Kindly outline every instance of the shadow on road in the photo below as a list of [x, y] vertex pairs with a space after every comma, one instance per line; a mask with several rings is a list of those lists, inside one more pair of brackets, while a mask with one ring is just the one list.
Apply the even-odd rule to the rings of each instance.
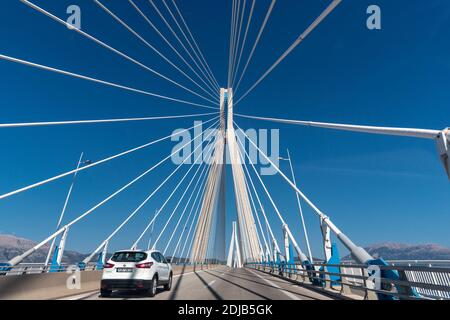
[[234, 282], [226, 279], [215, 274], [209, 271], [203, 271], [223, 281], [231, 284], [244, 290], [260, 297], [263, 299], [267, 300], [271, 300], [269, 298], [259, 293], [249, 289]]
[[177, 293], [181, 284], [182, 278], [183, 278], [186, 266], [186, 264], [183, 264], [183, 267], [180, 274], [179, 273], [179, 278], [176, 284], [174, 288], [173, 287], [171, 293], [169, 297], [169, 300], [175, 300], [177, 295]]
[[[110, 297], [101, 297], [99, 294], [99, 298], [106, 299], [118, 299], [120, 298], [125, 300], [128, 299], [149, 299], [150, 297], [145, 293], [141, 293], [135, 290], [119, 290], [117, 291], [113, 291], [113, 292]], [[156, 294], [157, 295], [162, 292], [164, 292], [164, 290], [160, 288], [158, 288]]]
[[[223, 299], [215, 290], [211, 288], [205, 280], [196, 272], [195, 273], [195, 274], [202, 282], [205, 286], [217, 300], [223, 300]], [[208, 273], [210, 273], [207, 271], [203, 271]]]
[[[247, 274], [243, 274], [239, 272], [235, 272], [237, 273], [228, 273], [228, 276], [235, 278], [244, 280], [249, 282], [254, 283], [261, 285], [278, 290], [280, 290], [281, 289], [267, 283], [265, 283], [263, 279], [259, 279], [262, 281], [257, 281], [258, 278], [255, 279], [254, 275], [250, 274], [247, 276], [251, 277], [250, 279], [245, 277]], [[320, 299], [310, 296], [311, 295], [302, 294], [298, 292], [283, 288], [282, 290], [291, 293], [300, 297], [302, 297], [313, 300], [320, 300]], [[281, 283], [285, 283], [287, 282], [278, 281]], [[215, 275], [209, 272], [208, 272], [206, 272], [212, 274], [210, 275]], [[230, 282], [233, 283], [235, 282]], [[270, 298], [265, 298], [268, 299]]]

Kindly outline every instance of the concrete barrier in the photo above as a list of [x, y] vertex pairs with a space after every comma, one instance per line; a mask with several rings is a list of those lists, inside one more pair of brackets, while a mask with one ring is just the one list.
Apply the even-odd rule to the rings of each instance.
[[[87, 293], [92, 291], [99, 290], [102, 271], [81, 271], [83, 272], [71, 273], [62, 272], [58, 273], [51, 273], [31, 274], [7, 276], [0, 277], [0, 300], [48, 300], [55, 299]], [[213, 268], [216, 266], [195, 266], [181, 266], [173, 265], [173, 275]]]
[[31, 274], [8, 276], [0, 277], [0, 299], [5, 300], [40, 300], [55, 299], [61, 297], [85, 293], [99, 288], [102, 271], [84, 271], [83, 272], [71, 273], [62, 272], [58, 273], [53, 273]]

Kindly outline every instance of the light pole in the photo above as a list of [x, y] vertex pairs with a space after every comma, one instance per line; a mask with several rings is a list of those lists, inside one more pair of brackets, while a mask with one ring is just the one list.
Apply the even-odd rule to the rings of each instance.
[[[77, 170], [73, 175], [71, 184], [66, 197], [63, 208], [60, 215], [57, 225], [56, 229], [57, 231], [60, 227], [67, 207], [73, 189], [77, 174]], [[45, 265], [46, 266], [47, 266], [50, 260], [55, 243], [56, 239], [56, 236], [52, 241], [46, 258]], [[88, 160], [82, 161], [83, 156], [83, 152], [82, 152], [79, 159], [76, 170], [77, 169], [79, 169], [82, 164], [88, 164], [92, 162]], [[57, 254], [59, 255], [57, 256], [62, 256], [62, 252]], [[65, 241], [65, 237], [63, 237], [64, 239]]]
[[[310, 246], [309, 239], [305, 222], [302, 208], [299, 195], [300, 194], [296, 193], [297, 202], [300, 215], [301, 218], [304, 235], [310, 261], [312, 263], [314, 263], [312, 252]], [[279, 157], [279, 160], [286, 161], [290, 162], [289, 163], [292, 177], [292, 182], [293, 182], [295, 186], [297, 186], [291, 158], [289, 150], [287, 148], [287, 152], [288, 158], [285, 158]]]
[[154, 227], [154, 225], [156, 220], [155, 218], [158, 213], [159, 210], [157, 209], [156, 208], [153, 220], [151, 229], [149, 239], [147, 248], [148, 248], [149, 251], [151, 247], [151, 245], [152, 238]]

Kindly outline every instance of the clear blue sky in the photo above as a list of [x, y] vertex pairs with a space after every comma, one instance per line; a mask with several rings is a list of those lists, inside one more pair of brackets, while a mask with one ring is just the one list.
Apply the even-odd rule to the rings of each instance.
[[[450, 125], [450, 43], [447, 38], [450, 27], [450, 3], [446, 0], [414, 1], [353, 1], [345, 1], [250, 95], [237, 108], [240, 113], [296, 119], [374, 125], [442, 129]], [[290, 149], [301, 188], [355, 242], [362, 245], [378, 242], [435, 243], [450, 246], [450, 185], [440, 164], [433, 141], [396, 137], [375, 136], [289, 126], [237, 119], [243, 128], [281, 128], [281, 150]], [[202, 112], [206, 110], [119, 90], [7, 62], [0, 61], [1, 122], [15, 122], [167, 115]], [[173, 129], [192, 127], [192, 119], [140, 123], [9, 129], [1, 129], [0, 194], [74, 168], [81, 151], [94, 161], [171, 133]], [[17, 1], [3, 1], [0, 5], [0, 53], [191, 101], [202, 101], [60, 25]], [[40, 188], [0, 201], [0, 232], [14, 234], [36, 240], [43, 239], [53, 231], [70, 182], [70, 177]], [[77, 216], [169, 153], [174, 144], [166, 143], [133, 154], [80, 174], [67, 213], [67, 220]], [[330, 1], [325, 0], [279, 1], [275, 9], [241, 88], [247, 89], [297, 37]], [[207, 59], [221, 84], [226, 85], [231, 1], [179, 0], [179, 4]], [[73, 228], [67, 248], [89, 252], [117, 225], [174, 169], [170, 162]], [[82, 12], [82, 29], [173, 78], [181, 79], [174, 70], [90, 1], [36, 1], [35, 3], [64, 19], [68, 4], [80, 4]], [[173, 179], [112, 243], [112, 250], [129, 246], [176, 183]], [[294, 194], [278, 175], [265, 179], [295, 234], [300, 232]], [[175, 60], [170, 51], [126, 1], [103, 1], [129, 23], [150, 42]], [[367, 6], [375, 3], [382, 8], [382, 31], [369, 31], [365, 26]], [[305, 209], [315, 256], [320, 256], [318, 220], [311, 210]], [[254, 23], [248, 39], [253, 43], [269, 1], [257, 2]], [[166, 31], [146, 1], [136, 1], [153, 20]], [[228, 222], [235, 218], [234, 198], [229, 188]], [[273, 225], [281, 236], [280, 226], [273, 211], [268, 210]], [[159, 219], [155, 230], [166, 221]], [[265, 198], [265, 208], [271, 207]]]

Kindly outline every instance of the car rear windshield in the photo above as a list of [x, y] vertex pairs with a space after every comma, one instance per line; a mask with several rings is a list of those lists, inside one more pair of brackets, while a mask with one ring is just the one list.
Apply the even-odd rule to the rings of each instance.
[[115, 262], [139, 262], [144, 260], [147, 258], [147, 254], [144, 252], [117, 252], [112, 256], [111, 260]]

